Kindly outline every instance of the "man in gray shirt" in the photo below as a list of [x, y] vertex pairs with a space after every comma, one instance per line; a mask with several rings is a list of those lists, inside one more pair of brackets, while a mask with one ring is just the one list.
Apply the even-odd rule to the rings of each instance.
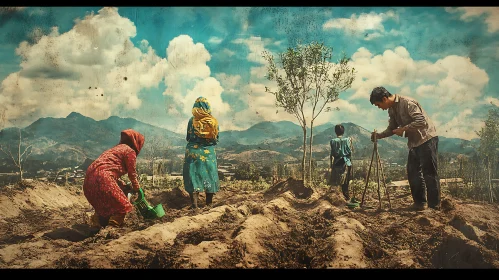
[[[393, 95], [383, 87], [375, 87], [371, 93], [370, 98], [370, 103], [383, 110], [388, 110], [389, 118], [389, 123], [387, 129], [380, 133], [377, 133], [376, 138], [379, 139], [391, 136], [395, 134], [404, 137], [408, 137], [408, 144], [409, 152], [407, 166], [407, 171], [408, 179], [414, 203], [413, 208], [416, 210], [423, 210], [427, 206], [434, 209], [440, 209], [440, 184], [437, 167], [438, 147], [438, 138], [435, 127], [431, 120], [418, 102], [411, 98], [403, 96], [397, 94]], [[374, 131], [371, 136], [371, 140], [374, 141]]]

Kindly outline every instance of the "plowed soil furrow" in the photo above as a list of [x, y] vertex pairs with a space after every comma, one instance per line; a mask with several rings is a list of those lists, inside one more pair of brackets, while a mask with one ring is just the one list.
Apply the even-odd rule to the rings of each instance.
[[308, 269], [335, 268], [499, 268], [499, 211], [496, 205], [465, 202], [444, 196], [441, 211], [427, 210], [419, 212], [408, 209], [412, 199], [401, 190], [391, 196], [391, 210], [383, 197], [383, 209], [377, 210], [377, 196], [368, 195], [365, 208], [348, 209], [338, 189], [306, 188], [301, 181], [290, 178], [266, 190], [256, 191], [240, 191], [235, 188], [223, 189], [216, 194], [213, 208], [205, 208], [202, 194], [199, 210], [189, 210], [189, 197], [182, 188], [147, 190], [147, 199], [152, 205], [162, 203], [167, 214], [158, 220], [145, 220], [136, 213], [130, 213], [123, 228], [90, 228], [88, 223], [92, 210], [78, 187], [63, 187], [36, 181], [23, 188], [11, 188], [0, 193], [0, 259], [0, 267], [5, 268], [303, 268]]

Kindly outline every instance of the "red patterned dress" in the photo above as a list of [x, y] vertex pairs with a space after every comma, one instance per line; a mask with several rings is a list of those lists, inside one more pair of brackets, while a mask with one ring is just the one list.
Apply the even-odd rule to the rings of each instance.
[[[90, 204], [94, 207], [96, 214], [102, 217], [108, 217], [119, 214], [125, 214], [132, 211], [133, 207], [125, 194], [118, 184], [119, 178], [127, 173], [132, 185], [133, 189], [138, 190], [140, 186], [137, 178], [136, 165], [137, 152], [126, 144], [119, 144], [104, 152], [88, 167], [83, 187], [84, 194]], [[144, 141], [143, 136], [139, 134], [142, 138], [132, 135], [130, 137], [135, 145], [136, 150], [140, 151]], [[133, 131], [128, 133], [135, 133]]]

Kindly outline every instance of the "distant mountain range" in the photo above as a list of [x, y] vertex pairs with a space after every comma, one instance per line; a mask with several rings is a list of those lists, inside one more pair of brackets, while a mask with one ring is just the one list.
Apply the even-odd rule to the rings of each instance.
[[[32, 163], [50, 162], [50, 165], [55, 167], [81, 164], [86, 158], [95, 159], [105, 150], [117, 144], [122, 130], [129, 128], [135, 129], [146, 136], [146, 140], [143, 151], [150, 150], [152, 145], [168, 147], [170, 156], [183, 155], [186, 143], [185, 136], [163, 128], [144, 123], [132, 118], [123, 118], [112, 116], [107, 119], [98, 121], [74, 112], [63, 118], [41, 118], [21, 130], [23, 146], [32, 145], [33, 149], [29, 159]], [[220, 140], [217, 151], [219, 158], [232, 161], [260, 161], [265, 160], [288, 161], [296, 161], [301, 160], [303, 132], [300, 126], [288, 121], [262, 122], [242, 131], [220, 131]], [[370, 131], [352, 123], [343, 123], [347, 136], [353, 136], [355, 148], [354, 158], [371, 158], [373, 144], [370, 140]], [[381, 139], [378, 145], [381, 158], [400, 163], [405, 162], [407, 155], [406, 139], [394, 136], [389, 138]], [[329, 153], [329, 141], [334, 135], [334, 124], [329, 123], [314, 127], [313, 150], [313, 155], [316, 160], [327, 160]], [[460, 154], [469, 155], [473, 153], [480, 139], [466, 140], [439, 136], [439, 153]], [[18, 128], [7, 128], [0, 131], [0, 145], [17, 146], [19, 139]], [[5, 154], [0, 153], [1, 164], [4, 168], [14, 164]], [[139, 158], [147, 156], [145, 151], [140, 153]], [[309, 128], [306, 136], [310, 135]]]

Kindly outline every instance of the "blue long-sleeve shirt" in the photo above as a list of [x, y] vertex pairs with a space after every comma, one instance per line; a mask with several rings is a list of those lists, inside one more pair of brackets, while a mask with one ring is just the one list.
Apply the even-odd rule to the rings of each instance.
[[341, 159], [344, 159], [344, 161], [347, 166], [351, 166], [352, 165], [351, 160], [352, 151], [353, 147], [352, 145], [352, 141], [350, 137], [344, 137], [340, 136], [335, 138], [330, 141], [331, 151], [330, 155], [331, 159], [331, 161], [334, 157], [334, 161], [332, 163], [333, 166], [337, 164]]

